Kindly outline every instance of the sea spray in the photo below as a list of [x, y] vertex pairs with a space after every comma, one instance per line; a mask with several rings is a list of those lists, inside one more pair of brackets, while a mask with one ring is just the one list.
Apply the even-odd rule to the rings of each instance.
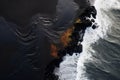
[[97, 62], [97, 60], [93, 58], [92, 54], [96, 53], [95, 52], [95, 51], [96, 50], [92, 49], [92, 45], [97, 44], [97, 41], [100, 39], [106, 38], [108, 36], [106, 35], [108, 31], [111, 27], [112, 24], [109, 15], [106, 14], [106, 12], [110, 10], [111, 6], [113, 6], [117, 8], [118, 8], [118, 7], [114, 5], [118, 3], [115, 3], [115, 1], [110, 0], [110, 5], [109, 2], [106, 0], [96, 0], [95, 5], [95, 6], [97, 10], [97, 17], [95, 21], [99, 24], [99, 27], [97, 29], [93, 30], [91, 27], [86, 29], [83, 42], [82, 41], [83, 48], [83, 52], [78, 55], [73, 54], [73, 56], [67, 55], [63, 58], [63, 62], [60, 64], [60, 68], [56, 68], [55, 70], [55, 74], [59, 76], [59, 80], [90, 80], [87, 74], [86, 73], [86, 68], [85, 64], [91, 62]]
[[88, 77], [87, 73], [86, 75], [86, 67], [85, 65], [90, 62], [96, 63], [96, 62], [100, 64], [102, 63], [98, 60], [94, 58], [92, 54], [96, 53], [95, 52], [95, 51], [96, 50], [92, 49], [92, 45], [97, 44], [97, 42], [100, 38], [103, 39], [107, 38], [107, 33], [111, 31], [110, 30], [112, 24], [112, 20], [106, 12], [107, 12], [112, 8], [118, 8], [118, 4], [117, 6], [118, 2], [116, 0], [112, 1], [114, 0], [96, 0], [95, 5], [98, 14], [97, 15], [96, 21], [99, 25], [99, 27], [97, 29], [93, 30], [90, 28], [87, 29], [85, 33], [84, 40], [82, 43], [83, 47], [83, 51], [80, 55], [77, 66], [77, 76], [76, 80], [91, 80]]

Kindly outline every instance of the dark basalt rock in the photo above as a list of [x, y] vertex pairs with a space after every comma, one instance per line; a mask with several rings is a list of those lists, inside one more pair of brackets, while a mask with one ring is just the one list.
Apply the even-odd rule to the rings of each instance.
[[91, 22], [95, 22], [95, 20], [93, 19], [91, 19]]
[[[46, 78], [48, 78], [44, 80], [58, 80], [58, 76], [55, 76], [53, 73], [55, 67], [59, 67], [60, 62], [62, 61], [62, 56], [63, 58], [66, 54], [73, 55], [73, 53], [81, 53], [82, 51], [82, 45], [80, 44], [83, 40], [83, 38], [85, 31], [87, 27], [92, 27], [93, 29], [97, 28], [97, 26], [94, 19], [90, 19], [92, 20], [86, 18], [86, 17], [90, 17], [92, 15], [93, 18], [97, 18], [96, 17], [97, 12], [94, 6], [90, 6], [92, 7], [89, 7], [85, 10], [83, 14], [79, 16], [80, 19], [82, 23], [74, 23], [75, 28], [71, 36], [70, 36], [72, 40], [66, 48], [65, 46], [65, 48], [58, 51], [58, 56], [59, 54], [60, 59], [57, 59], [50, 63], [52, 64], [48, 65], [47, 70], [46, 74], [47, 72]], [[96, 24], [93, 24], [94, 23]]]
[[95, 25], [93, 25], [92, 28], [94, 29], [98, 26]]
[[91, 6], [87, 8], [86, 9], [83, 13], [84, 14], [82, 14], [78, 17], [82, 20], [85, 20], [86, 16], [87, 17], [91, 18], [89, 17], [93, 16], [91, 17], [96, 18], [97, 12], [94, 6]]
[[44, 80], [58, 80], [58, 76], [54, 75], [54, 72], [53, 74], [55, 67], [59, 67], [59, 65], [62, 60], [62, 58], [58, 58], [60, 59], [56, 59], [51, 62], [46, 68], [45, 73]]

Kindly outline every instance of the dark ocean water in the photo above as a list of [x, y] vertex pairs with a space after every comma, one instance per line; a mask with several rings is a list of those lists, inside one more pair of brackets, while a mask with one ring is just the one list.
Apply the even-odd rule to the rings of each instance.
[[66, 55], [66, 57], [64, 57], [64, 61], [60, 64], [60, 68], [56, 68], [55, 72], [58, 76], [59, 75], [60, 80], [120, 80], [120, 0], [96, 0], [95, 5], [98, 12], [97, 18], [96, 21], [99, 25], [99, 26], [100, 27], [95, 30], [91, 29], [93, 28], [88, 28], [86, 31], [84, 38], [84, 41], [82, 42], [83, 46], [83, 51], [79, 56], [79, 54], [77, 55], [73, 54], [73, 56]]
[[107, 27], [108, 29], [107, 28], [105, 34], [102, 39], [101, 37], [96, 41], [97, 42], [92, 44], [92, 49], [96, 52], [91, 53], [93, 59], [94, 60], [85, 64], [86, 70], [86, 74], [88, 77], [88, 79], [93, 80], [120, 80], [120, 75], [119, 77], [120, 73], [120, 1], [118, 0], [113, 0], [115, 1], [110, 0], [110, 2], [108, 2], [105, 0], [103, 1], [106, 3], [102, 4], [103, 10], [102, 8], [100, 9], [103, 17], [102, 18], [107, 18], [107, 21], [103, 19], [103, 22], [101, 18], [102, 24], [101, 22], [103, 29], [105, 28], [103, 27]]

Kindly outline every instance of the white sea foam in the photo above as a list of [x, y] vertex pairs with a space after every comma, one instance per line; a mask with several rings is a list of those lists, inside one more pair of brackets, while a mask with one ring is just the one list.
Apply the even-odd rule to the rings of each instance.
[[120, 8], [120, 6], [118, 6], [119, 2], [118, 0], [96, 0], [95, 5], [95, 6], [97, 10], [97, 17], [96, 21], [99, 25], [99, 27], [98, 28], [94, 30], [91, 28], [87, 28], [86, 33], [85, 31], [84, 41], [82, 42], [83, 48], [83, 52], [81, 54], [76, 56], [75, 54], [72, 56], [68, 56], [70, 55], [65, 56], [64, 61], [60, 64], [60, 68], [57, 68], [57, 70], [55, 70], [55, 74], [59, 76], [59, 80], [89, 80], [86, 74], [86, 68], [84, 64], [90, 61], [95, 61], [92, 58], [92, 57], [91, 53], [95, 53], [95, 51], [91, 48], [92, 44], [96, 44], [99, 39], [101, 38], [105, 38], [107, 37], [106, 34], [109, 30], [112, 24], [111, 21], [112, 21], [107, 13], [111, 8]]
[[107, 13], [111, 8], [119, 8], [117, 0], [108, 0], [110, 1], [106, 0], [96, 0], [95, 5], [95, 6], [97, 10], [97, 14], [98, 12], [96, 21], [99, 25], [99, 27], [97, 29], [93, 30], [90, 28], [87, 29], [84, 37], [84, 41], [82, 43], [83, 47], [83, 51], [80, 55], [77, 66], [77, 76], [76, 80], [89, 80], [86, 74], [86, 66], [85, 68], [84, 64], [89, 62], [90, 61], [95, 61], [95, 59], [93, 60], [91, 53], [95, 53], [96, 52], [92, 49], [91, 45], [92, 47], [92, 44], [96, 44], [98, 42], [96, 41], [100, 39], [98, 38], [105, 38], [107, 37], [106, 33], [109, 32], [109, 31], [111, 27], [112, 23], [111, 23], [112, 21]]

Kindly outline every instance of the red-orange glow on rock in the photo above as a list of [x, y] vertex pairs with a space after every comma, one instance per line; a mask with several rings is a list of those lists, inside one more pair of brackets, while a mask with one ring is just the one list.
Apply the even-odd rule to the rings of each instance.
[[51, 44], [51, 56], [56, 57], [54, 58], [58, 58], [58, 51], [59, 49], [53, 44]]
[[61, 42], [63, 46], [64, 47], [68, 46], [68, 45], [71, 40], [70, 36], [71, 36], [74, 29], [74, 27], [70, 27], [72, 28], [67, 29], [62, 35], [60, 39]]
[[81, 23], [81, 21], [82, 20], [78, 19], [74, 22], [77, 23]]
[[[67, 47], [72, 40], [70, 36], [71, 36], [73, 31], [75, 27], [74, 26], [69, 28], [61, 35], [60, 39], [62, 46], [63, 47], [58, 47], [54, 44], [51, 44], [51, 56], [53, 56], [55, 58], [59, 58], [58, 53], [59, 50], [63, 48]], [[81, 21], [82, 20], [78, 19], [74, 22], [77, 23], [81, 23]]]
[[68, 45], [71, 40], [71, 38], [70, 37], [74, 29], [74, 27], [72, 27], [68, 29], [61, 35], [60, 39], [62, 46], [63, 47], [59, 48], [54, 44], [51, 44], [51, 56], [53, 56], [55, 58], [59, 58], [58, 53], [58, 52], [60, 49], [65, 47], [68, 46]]

